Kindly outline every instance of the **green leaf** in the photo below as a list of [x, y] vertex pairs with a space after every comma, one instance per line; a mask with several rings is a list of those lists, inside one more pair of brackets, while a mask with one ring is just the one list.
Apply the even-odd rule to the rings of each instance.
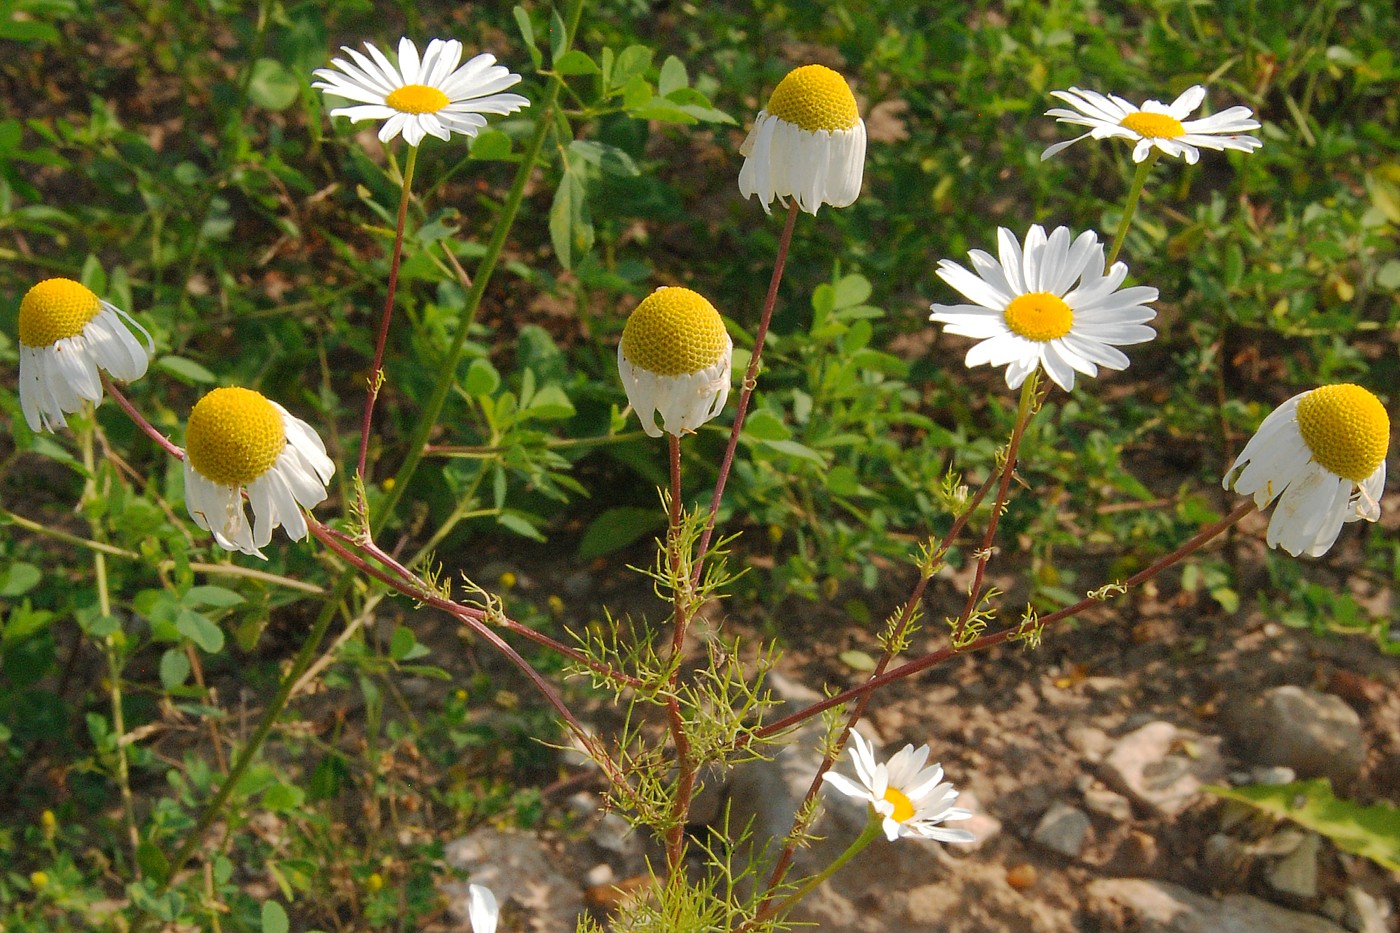
[[290, 926], [288, 915], [278, 901], [268, 900], [263, 902], [261, 910], [261, 927], [262, 933], [288, 933]]
[[34, 41], [48, 43], [57, 42], [60, 36], [58, 30], [51, 24], [37, 20], [15, 20], [7, 16], [0, 20], [0, 39], [11, 41]]
[[273, 812], [290, 812], [300, 809], [305, 801], [305, 792], [298, 786], [285, 783], [276, 783], [265, 792], [261, 799], [261, 806]]
[[210, 371], [198, 363], [182, 357], [171, 355], [167, 355], [160, 358], [155, 365], [188, 384], [214, 384], [218, 378]]
[[660, 70], [657, 88], [660, 96], [668, 96], [674, 91], [688, 87], [689, 83], [687, 72], [684, 63], [677, 57], [673, 55], [667, 57]]
[[766, 409], [760, 409], [751, 413], [744, 423], [743, 430], [744, 437], [759, 441], [780, 440], [787, 440], [791, 438], [792, 432], [784, 422], [780, 415]]
[[177, 648], [170, 648], [163, 653], [159, 664], [159, 672], [162, 686], [167, 690], [183, 685], [191, 671], [191, 666], [184, 650]]
[[213, 654], [221, 650], [224, 644], [224, 636], [220, 627], [204, 615], [182, 607], [175, 617], [174, 623], [177, 631], [192, 641], [206, 653]]
[[547, 539], [530, 520], [525, 517], [523, 513], [506, 511], [501, 513], [497, 516], [497, 523], [523, 537], [540, 542], [545, 542]]
[[192, 586], [182, 599], [183, 604], [194, 607], [227, 608], [244, 603], [244, 597], [235, 591], [212, 585]]
[[611, 553], [630, 544], [648, 533], [664, 526], [664, 517], [658, 509], [631, 507], [620, 507], [607, 510], [593, 520], [582, 536], [578, 549], [578, 558], [585, 561]]
[[838, 656], [840, 660], [855, 671], [866, 672], [874, 670], [876, 666], [876, 662], [868, 653], [854, 649], [841, 652]]
[[255, 104], [268, 110], [279, 111], [286, 109], [298, 99], [301, 89], [301, 80], [279, 62], [273, 59], [261, 58], [254, 63], [248, 89], [249, 99]]
[[594, 239], [594, 231], [587, 205], [585, 181], [573, 165], [573, 159], [565, 159], [565, 170], [550, 210], [549, 225], [552, 246], [561, 265], [566, 269], [572, 269], [576, 258], [580, 258], [591, 249]]
[[786, 440], [771, 440], [762, 442], [768, 447], [790, 456], [809, 461], [821, 467], [826, 468], [826, 460], [816, 451], [798, 442]]
[[493, 394], [499, 386], [501, 381], [499, 373], [487, 358], [477, 358], [470, 364], [463, 382], [463, 390], [470, 396], [484, 396]]
[[431, 650], [417, 642], [413, 631], [407, 627], [401, 625], [392, 633], [389, 649], [389, 656], [396, 661], [411, 660], [429, 654]]
[[512, 143], [510, 137], [501, 131], [493, 129], [486, 129], [473, 138], [470, 147], [470, 158], [479, 161], [509, 161], [512, 157]]
[[137, 851], [137, 860], [145, 874], [158, 883], [162, 884], [168, 879], [170, 872], [170, 866], [167, 858], [161, 848], [149, 840], [143, 840], [139, 845]]
[[37, 566], [24, 562], [15, 562], [0, 577], [0, 597], [13, 597], [21, 595], [29, 591], [41, 581], [42, 573]]
[[604, 172], [613, 175], [625, 177], [633, 177], [640, 174], [640, 170], [630, 155], [620, 148], [599, 142], [586, 140], [575, 140], [569, 144], [569, 150], [575, 153], [586, 162], [599, 167]]
[[1238, 788], [1206, 787], [1214, 795], [1248, 804], [1276, 817], [1290, 820], [1329, 839], [1341, 849], [1365, 857], [1390, 870], [1400, 872], [1400, 810], [1387, 802], [1364, 806], [1334, 796], [1330, 783], [1325, 777], [1314, 780], [1280, 785], [1247, 786]]
[[575, 408], [563, 388], [555, 384], [550, 384], [543, 387], [533, 395], [526, 409], [532, 417], [542, 420], [558, 420], [572, 417], [575, 413]]
[[552, 12], [550, 20], [550, 34], [551, 60], [556, 63], [562, 59], [565, 53], [567, 34], [566, 24], [556, 8]]
[[642, 76], [650, 66], [654, 54], [652, 49], [639, 45], [632, 45], [623, 50], [617, 57], [612, 69], [610, 77], [614, 87], [626, 85], [632, 78]]
[[554, 62], [553, 70], [562, 75], [599, 74], [599, 66], [584, 52], [576, 48], [565, 53]]
[[873, 290], [869, 281], [859, 274], [852, 274], [844, 277], [834, 284], [834, 308], [839, 309], [846, 308], [862, 304], [871, 296]]
[[524, 45], [532, 61], [533, 66], [537, 69], [541, 67], [543, 60], [542, 54], [538, 47], [533, 25], [530, 19], [529, 14], [523, 6], [517, 5], [512, 11]]

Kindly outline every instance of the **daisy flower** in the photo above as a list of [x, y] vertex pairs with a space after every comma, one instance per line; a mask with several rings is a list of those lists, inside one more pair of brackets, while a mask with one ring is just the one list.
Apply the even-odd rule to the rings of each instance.
[[1205, 89], [1198, 85], [1188, 88], [1169, 105], [1150, 99], [1139, 108], [1123, 98], [1077, 88], [1052, 92], [1052, 96], [1069, 104], [1074, 109], [1054, 108], [1045, 113], [1061, 123], [1090, 127], [1090, 131], [1073, 139], [1052, 145], [1043, 152], [1041, 159], [1045, 160], [1078, 141], [1091, 136], [1096, 139], [1116, 137], [1134, 141], [1133, 160], [1141, 164], [1153, 147], [1170, 156], [1182, 157], [1190, 164], [1197, 163], [1200, 149], [1252, 151], [1262, 145], [1260, 139], [1241, 133], [1261, 127], [1247, 107], [1235, 106], [1213, 115], [1195, 120], [1186, 119], [1204, 101]]
[[886, 763], [876, 763], [871, 745], [856, 731], [852, 730], [850, 752], [859, 782], [833, 772], [824, 773], [823, 779], [845, 795], [867, 802], [882, 821], [882, 828], [888, 840], [912, 836], [948, 842], [973, 842], [976, 838], [966, 830], [938, 827], [939, 822], [971, 818], [971, 811], [952, 806], [958, 795], [951, 783], [942, 782], [944, 774], [940, 764], [924, 767], [930, 752], [927, 744], [917, 748], [909, 743]]
[[[50, 278], [35, 284], [21, 299], [18, 323], [19, 349], [19, 393], [22, 411], [30, 428], [38, 433], [66, 426], [65, 414], [79, 411], [85, 402], [98, 403], [103, 396], [99, 368], [126, 382], [145, 375], [153, 346], [149, 333], [126, 312], [109, 303], [78, 282], [65, 278]], [[128, 325], [141, 333], [145, 346], [131, 334]]]
[[618, 369], [629, 400], [649, 437], [660, 437], [663, 431], [655, 423], [659, 412], [665, 431], [677, 436], [692, 432], [718, 414], [727, 402], [731, 380], [732, 342], [720, 316], [710, 302], [692, 290], [679, 287], [660, 287], [642, 301], [628, 317], [618, 349]]
[[823, 202], [841, 208], [853, 202], [860, 191], [866, 146], [866, 129], [849, 86], [841, 74], [815, 63], [792, 70], [775, 88], [765, 109], [761, 111], [739, 151], [745, 158], [739, 177], [739, 189], [746, 199], [757, 194], [766, 213], [775, 198], [786, 207], [785, 197], [795, 197], [801, 209], [815, 215]]
[[1039, 365], [1065, 391], [1073, 389], [1076, 372], [1095, 377], [1099, 367], [1118, 371], [1129, 366], [1128, 357], [1114, 347], [1151, 341], [1156, 332], [1144, 324], [1156, 315], [1143, 303], [1157, 300], [1158, 289], [1140, 286], [1119, 289], [1127, 274], [1127, 267], [1119, 261], [1104, 275], [1104, 249], [1093, 230], [1082, 233], [1071, 243], [1069, 228], [1057, 227], [1048, 237], [1040, 224], [1031, 227], [1022, 246], [1007, 228], [998, 229], [1000, 263], [981, 249], [968, 253], [976, 274], [949, 260], [942, 260], [936, 274], [973, 303], [957, 305], [932, 304], [930, 320], [944, 324], [947, 333], [980, 340], [967, 352], [966, 365], [1006, 366], [1007, 386], [1017, 389]]
[[[273, 530], [281, 524], [294, 541], [306, 537], [309, 529], [300, 508], [312, 508], [327, 497], [326, 485], [336, 470], [316, 432], [307, 424], [257, 392], [242, 388], [217, 388], [198, 400], [187, 422], [184, 473], [186, 506], [196, 524], [212, 532], [219, 546], [264, 558], [260, 548], [269, 544]], [[250, 529], [241, 495], [246, 487], [255, 520]]]
[[1380, 516], [1379, 502], [1385, 483], [1390, 424], [1386, 410], [1374, 394], [1355, 384], [1336, 384], [1295, 395], [1269, 414], [1224, 477], [1223, 487], [1252, 497], [1261, 510], [1278, 498], [1266, 535], [1267, 544], [1296, 556], [1303, 552], [1315, 557], [1325, 554], [1338, 537], [1342, 524], [1363, 519], [1374, 523]]
[[468, 918], [471, 926], [472, 933], [496, 933], [499, 911], [496, 899], [489, 888], [476, 884], [469, 884]]
[[449, 141], [452, 132], [472, 138], [487, 122], [484, 114], [509, 114], [529, 105], [528, 99], [515, 93], [499, 93], [521, 81], [520, 76], [497, 64], [494, 55], [481, 53], [458, 68], [464, 48], [459, 41], [432, 39], [421, 59], [414, 43], [407, 38], [400, 38], [397, 67], [373, 43], [364, 43], [369, 56], [348, 47], [341, 48], [351, 59], [335, 58], [331, 64], [342, 73], [326, 68], [316, 70], [314, 86], [335, 97], [360, 102], [356, 105], [332, 109], [331, 116], [345, 116], [353, 121], [384, 120], [377, 137], [385, 144], [401, 132], [408, 145], [417, 146], [427, 134]]

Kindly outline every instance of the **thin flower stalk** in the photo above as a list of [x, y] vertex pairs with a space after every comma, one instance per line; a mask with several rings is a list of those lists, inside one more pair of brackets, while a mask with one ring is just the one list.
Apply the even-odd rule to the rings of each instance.
[[724, 490], [737, 448], [749, 402], [756, 385], [763, 346], [774, 309], [796, 221], [800, 208], [795, 198], [788, 206], [788, 214], [779, 242], [772, 277], [755, 335], [751, 358], [744, 377], [727, 446], [722, 459], [710, 503], [708, 516], [695, 552], [700, 556], [692, 573], [692, 582], [698, 584], [703, 572], [703, 558], [711, 541]]
[[684, 824], [693, 794], [696, 770], [676, 687], [679, 678], [680, 658], [689, 621], [689, 601], [680, 577], [683, 565], [681, 554], [681, 461], [680, 436], [667, 433], [670, 468], [670, 489], [667, 543], [668, 559], [674, 583], [672, 661], [669, 682], [671, 687], [666, 698], [666, 711], [668, 726], [675, 747], [678, 769], [675, 799], [672, 803], [672, 824], [666, 833], [667, 870], [674, 873], [680, 870], [684, 853]]
[[1105, 261], [1104, 274], [1108, 274], [1119, 254], [1129, 229], [1148, 175], [1162, 154], [1154, 149], [1147, 159], [1137, 164], [1126, 198], [1125, 207], [1107, 257]]

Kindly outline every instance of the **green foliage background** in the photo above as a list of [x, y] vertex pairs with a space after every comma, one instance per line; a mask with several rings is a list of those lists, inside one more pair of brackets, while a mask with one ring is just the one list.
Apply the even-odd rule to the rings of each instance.
[[[1163, 100], [1205, 82], [1213, 109], [1243, 102], [1263, 121], [1263, 150], [1158, 166], [1123, 254], [1135, 280], [1160, 288], [1159, 340], [1134, 352], [1132, 368], [1055, 397], [1026, 438], [1023, 494], [1006, 517], [1006, 534], [1027, 547], [1037, 603], [1057, 606], [1079, 591], [1077, 554], [1128, 573], [1220, 513], [1219, 475], [1265, 412], [1321, 381], [1359, 381], [1394, 410], [1400, 378], [1400, 18], [1390, 0], [1104, 3], [841, 3], [667, 3], [597, 0], [586, 7], [576, 53], [554, 62], [550, 7], [440, 3], [16, 0], [5, 5], [0, 175], [0, 369], [15, 372], [18, 298], [40, 277], [70, 275], [137, 315], [157, 339], [157, 363], [129, 394], [157, 427], [179, 441], [191, 403], [214, 383], [254, 386], [315, 424], [341, 468], [328, 514], [342, 513], [399, 189], [368, 129], [331, 122], [308, 77], [341, 44], [453, 35], [526, 76], [518, 91], [537, 100], [549, 65], [569, 75], [566, 107], [472, 334], [428, 467], [416, 474], [398, 530], [455, 570], [527, 537], [587, 562], [652, 537], [664, 454], [625, 419], [613, 359], [627, 309], [658, 284], [688, 284], [723, 311], [743, 357], [767, 285], [779, 223], [737, 195], [738, 145], [767, 94], [790, 67], [818, 60], [851, 79], [872, 132], [863, 195], [852, 207], [801, 219], [726, 513], [751, 599], [774, 603], [855, 594], [942, 522], [948, 471], [980, 483], [1016, 412], [999, 371], [963, 369], [963, 341], [938, 337], [926, 321], [929, 302], [953, 300], [932, 269], [1034, 222], [1112, 231], [1129, 175], [1125, 147], [1084, 142], [1045, 164], [1038, 154], [1069, 131], [1043, 116], [1053, 89], [1080, 86]], [[127, 875], [117, 818], [83, 819], [113, 811], [114, 742], [97, 644], [114, 644], [127, 688], [127, 730], [161, 723], [172, 706], [193, 722], [227, 720], [194, 672], [266, 690], [315, 601], [276, 579], [205, 566], [229, 560], [184, 518], [179, 469], [108, 404], [98, 418], [115, 458], [100, 466], [101, 497], [73, 515], [85, 477], [68, 436], [33, 436], [7, 377], [0, 400], [10, 430], [0, 444], [0, 799], [14, 801], [0, 827], [0, 912], [11, 930], [90, 922], [114, 887], [82, 852], [94, 846]], [[438, 664], [406, 625], [348, 642], [327, 683], [362, 700], [369, 719], [362, 747], [290, 733], [270, 762], [240, 788], [243, 819], [266, 810], [295, 822], [295, 842], [280, 848], [240, 835], [213, 871], [229, 929], [258, 929], [264, 914], [240, 886], [248, 865], [264, 865], [310, 918], [351, 910], [373, 927], [432, 909], [432, 873], [399, 851], [384, 823], [343, 839], [348, 808], [411, 792], [438, 807], [416, 845], [431, 856], [449, 831], [500, 814], [537, 819], [538, 797], [502, 782], [488, 761], [415, 779], [374, 764], [377, 751], [499, 749], [552, 728], [528, 705], [483, 723], [472, 710], [499, 697], [487, 676], [457, 683], [432, 710], [393, 714], [396, 678]], [[524, 114], [497, 121], [471, 145], [425, 144], [372, 455], [378, 484], [396, 468], [466, 296], [446, 254], [468, 267], [482, 254], [530, 123]], [[1400, 581], [1393, 509], [1379, 528], [1352, 528], [1327, 562], [1269, 560], [1271, 608], [1292, 625], [1365, 631], [1392, 652], [1400, 636], [1330, 584], [1338, 567], [1388, 586]], [[149, 840], [176, 838], [216, 776], [189, 736], [131, 745]], [[687, 447], [687, 495], [707, 495], [728, 421], [722, 418]], [[265, 571], [322, 587], [334, 571], [312, 548], [273, 546]], [[85, 548], [89, 521], [103, 527], [119, 612], [99, 614]], [[1232, 611], [1242, 598], [1230, 567], [1205, 561], [1185, 577]], [[544, 780], [546, 751], [517, 743], [507, 770]], [[174, 918], [196, 909], [189, 893], [147, 908]], [[540, 606], [536, 623], [557, 630], [560, 614]]]

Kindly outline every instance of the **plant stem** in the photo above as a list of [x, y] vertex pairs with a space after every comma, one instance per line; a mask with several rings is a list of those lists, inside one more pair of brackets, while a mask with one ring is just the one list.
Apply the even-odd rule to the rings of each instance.
[[688, 627], [691, 602], [689, 598], [690, 578], [683, 575], [681, 513], [681, 453], [679, 436], [667, 432], [670, 470], [670, 485], [667, 546], [667, 557], [673, 589], [673, 632], [671, 666], [666, 702], [666, 714], [677, 757], [677, 788], [671, 811], [671, 822], [666, 835], [667, 869], [673, 876], [681, 870], [684, 854], [684, 819], [689, 808], [693, 792], [696, 766], [676, 688], [678, 681], [685, 636]]
[[[141, 873], [139, 857], [139, 833], [136, 821], [126, 744], [123, 740], [126, 734], [121, 684], [122, 666], [115, 635], [109, 634], [101, 639], [108, 668], [107, 678], [115, 744], [117, 778], [126, 832], [132, 852], [134, 877], [139, 880]], [[77, 432], [82, 461], [87, 475], [78, 508], [85, 512], [98, 498], [94, 445], [96, 426], [95, 407], [86, 402]], [[104, 620], [113, 619], [105, 552], [96, 548], [92, 553], [100, 617]], [[88, 512], [89, 525], [94, 540], [103, 537], [101, 521]]]
[[1118, 256], [1128, 231], [1147, 177], [1152, 167], [1160, 157], [1160, 152], [1154, 148], [1146, 159], [1138, 164], [1128, 192], [1124, 209], [1115, 237], [1105, 263], [1104, 274], [1107, 275]]
[[816, 703], [755, 730], [753, 738], [762, 739], [783, 731], [834, 706], [840, 705], [898, 680], [911, 676], [958, 655], [991, 648], [1037, 628], [1044, 628], [1062, 621], [1106, 600], [1115, 593], [1110, 590], [1130, 590], [1184, 559], [1233, 526], [1256, 509], [1252, 499], [1244, 502], [1224, 518], [1204, 528], [1186, 542], [1121, 583], [1092, 592], [1083, 600], [1048, 615], [975, 639], [960, 649], [950, 645], [900, 666], [876, 678]]
[[724, 490], [737, 448], [750, 398], [756, 386], [762, 350], [775, 305], [799, 209], [797, 201], [792, 199], [779, 243], [769, 287], [754, 339], [754, 345], [738, 401], [729, 440], [723, 457], [710, 503], [708, 518], [696, 549], [697, 558], [692, 580], [698, 583], [703, 570], [703, 558], [710, 543]]
[[878, 837], [882, 831], [882, 820], [872, 809], [870, 818], [861, 834], [854, 840], [850, 846], [822, 871], [808, 880], [796, 891], [776, 906], [765, 906], [760, 908], [753, 920], [743, 926], [741, 930], [747, 929], [773, 916], [781, 914], [792, 908], [804, 897], [827, 880]]
[[361, 422], [361, 432], [356, 471], [363, 481], [365, 477], [367, 453], [374, 407], [383, 382], [383, 360], [394, 306], [408, 207], [411, 196], [411, 186], [418, 154], [418, 146], [410, 146], [403, 171], [401, 193], [397, 216], [395, 235], [386, 290], [386, 299], [377, 335], [376, 347], [369, 380], [368, 392]]
[[[519, 210], [545, 141], [553, 125], [555, 109], [564, 78], [552, 74], [540, 103], [534, 130], [522, 153], [520, 166], [471, 283], [452, 343], [437, 372], [431, 396], [423, 406], [420, 417], [408, 444], [405, 459], [394, 476], [394, 483], [379, 506], [381, 518], [387, 520], [401, 499], [424, 454], [427, 442], [455, 382], [455, 374], [482, 299]], [[557, 53], [561, 55], [572, 46], [583, 7], [583, 0], [570, 0], [566, 14], [566, 29]]]

